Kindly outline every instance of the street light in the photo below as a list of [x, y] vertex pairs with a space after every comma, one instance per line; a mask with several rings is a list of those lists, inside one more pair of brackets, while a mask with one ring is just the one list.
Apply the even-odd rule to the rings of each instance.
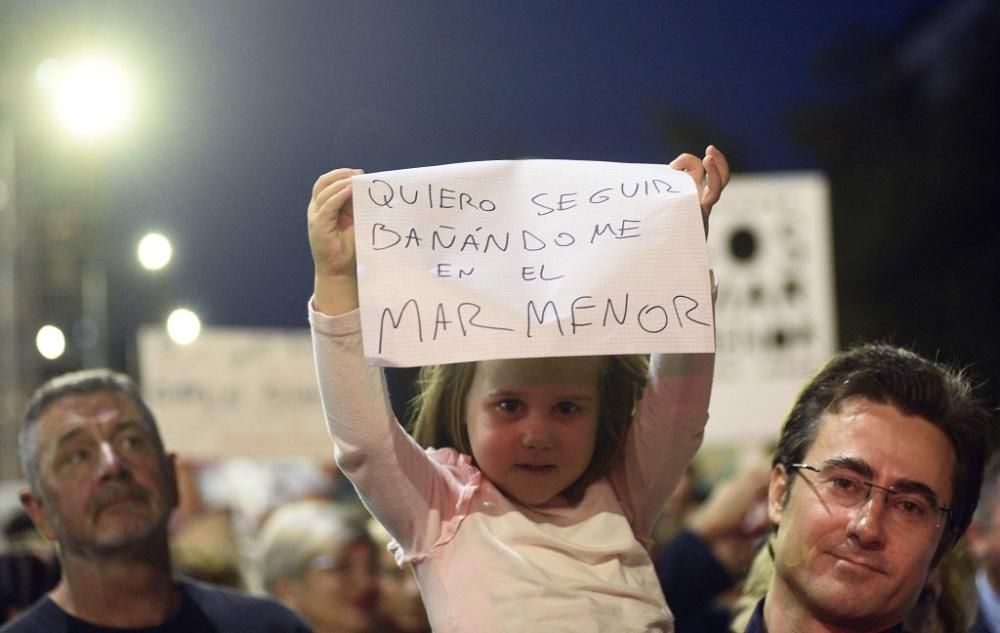
[[137, 255], [141, 265], [146, 269], [152, 271], [160, 270], [167, 266], [172, 257], [172, 246], [170, 240], [163, 235], [155, 232], [146, 234], [140, 241], [137, 248]]
[[55, 360], [62, 356], [65, 351], [66, 345], [66, 341], [65, 336], [61, 329], [52, 325], [48, 324], [41, 327], [37, 333], [36, 338], [36, 348], [43, 357], [49, 360]]
[[40, 64], [36, 72], [36, 82], [50, 95], [50, 105], [57, 119], [73, 137], [84, 140], [92, 140], [107, 136], [123, 128], [133, 113], [135, 101], [133, 84], [124, 68], [112, 59], [98, 56], [88, 56], [75, 59], [65, 60], [50, 59]]
[[46, 60], [36, 68], [35, 79], [56, 121], [71, 139], [85, 143], [88, 156], [74, 157], [75, 165], [67, 179], [79, 187], [73, 199], [80, 214], [85, 232], [78, 244], [80, 279], [79, 295], [81, 312], [80, 323], [92, 325], [94, 336], [77, 340], [78, 346], [83, 352], [83, 365], [89, 367], [107, 365], [108, 341], [107, 271], [104, 218], [105, 194], [103, 180], [103, 155], [93, 151], [93, 144], [122, 130], [132, 117], [136, 102], [136, 93], [131, 79], [122, 64], [107, 56], [91, 54], [82, 56]]
[[200, 318], [192, 311], [186, 308], [179, 308], [171, 312], [167, 319], [166, 324], [167, 333], [171, 340], [180, 345], [188, 345], [198, 338], [201, 328]]

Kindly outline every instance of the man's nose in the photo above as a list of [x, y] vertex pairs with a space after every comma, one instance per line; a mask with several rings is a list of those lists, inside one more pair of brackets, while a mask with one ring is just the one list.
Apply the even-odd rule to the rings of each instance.
[[886, 532], [885, 523], [888, 519], [887, 514], [888, 510], [887, 503], [889, 492], [878, 488], [869, 488], [869, 494], [863, 502], [852, 510], [852, 516], [848, 524], [848, 533], [856, 539], [860, 545], [867, 548], [880, 547], [885, 541]]
[[127, 471], [127, 466], [122, 457], [109, 442], [101, 442], [100, 447], [100, 457], [99, 470], [102, 477], [107, 476], [117, 476]]

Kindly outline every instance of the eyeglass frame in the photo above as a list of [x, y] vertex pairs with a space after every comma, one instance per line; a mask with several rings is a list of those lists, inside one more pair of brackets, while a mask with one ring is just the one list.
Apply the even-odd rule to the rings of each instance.
[[[868, 503], [871, 499], [874, 488], [884, 492], [887, 503], [891, 495], [900, 494], [901, 491], [895, 490], [892, 486], [886, 487], [873, 482], [864, 480], [859, 477], [861, 484], [867, 487], [867, 491], [861, 503], [854, 507], [860, 507]], [[935, 528], [942, 526], [941, 516], [947, 516], [946, 524], [950, 523], [952, 516], [952, 508], [938, 505], [937, 496], [933, 495], [924, 494], [930, 504], [939, 514], [938, 520], [935, 524]], [[805, 463], [792, 463], [784, 467], [787, 469], [793, 469], [795, 470], [806, 469], [821, 475], [823, 469], [814, 465]]]

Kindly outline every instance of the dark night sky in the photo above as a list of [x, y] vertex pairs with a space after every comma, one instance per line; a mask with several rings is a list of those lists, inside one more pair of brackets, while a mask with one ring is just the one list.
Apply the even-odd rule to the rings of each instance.
[[[493, 158], [542, 157], [666, 163], [682, 150], [698, 151], [712, 141], [728, 152], [737, 172], [825, 168], [822, 155], [795, 138], [790, 120], [801, 110], [848, 101], [861, 81], [830, 80], [819, 72], [830, 51], [889, 42], [913, 22], [956, 4], [930, 0], [763, 2], [588, 2], [515, 0], [474, 2], [192, 1], [0, 0], [0, 26], [42, 51], [45, 38], [57, 33], [66, 45], [92, 40], [124, 54], [142, 78], [145, 99], [136, 126], [108, 152], [112, 323], [123, 334], [156, 311], [142, 304], [184, 302], [199, 311], [206, 324], [305, 327], [305, 303], [313, 282], [303, 215], [313, 180], [331, 167], [356, 166], [372, 171]], [[134, 269], [132, 251], [135, 240], [148, 229], [159, 229], [174, 239], [176, 260], [169, 271], [150, 281]]]

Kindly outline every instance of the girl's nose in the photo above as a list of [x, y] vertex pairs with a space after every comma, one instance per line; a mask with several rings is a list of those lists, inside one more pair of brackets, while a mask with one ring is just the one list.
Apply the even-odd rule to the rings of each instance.
[[547, 421], [536, 419], [526, 420], [522, 433], [522, 443], [525, 447], [535, 449], [544, 449], [551, 448], [553, 444], [553, 437]]

